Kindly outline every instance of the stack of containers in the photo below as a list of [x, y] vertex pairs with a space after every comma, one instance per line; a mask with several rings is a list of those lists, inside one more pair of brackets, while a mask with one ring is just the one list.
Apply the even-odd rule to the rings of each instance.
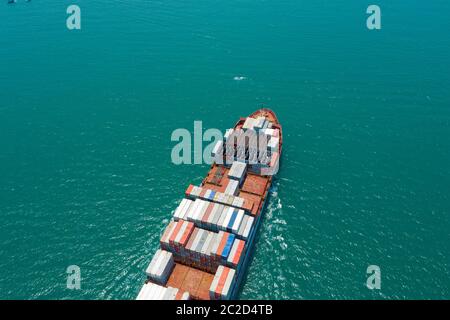
[[[196, 199], [186, 217], [189, 221], [189, 222], [197, 227], [216, 232], [219, 230], [228, 231], [237, 235], [245, 214], [244, 209], [238, 209], [234, 207], [200, 199]], [[164, 249], [174, 252], [178, 252], [176, 245], [181, 246], [182, 247], [186, 242], [182, 241], [181, 243], [175, 242], [175, 244], [169, 243], [170, 238], [175, 238], [177, 234], [184, 231], [186, 228], [187, 232], [191, 232], [193, 226], [189, 225], [188, 227], [177, 227], [177, 223], [187, 223], [187, 221], [182, 220], [178, 220], [167, 233], [166, 237], [163, 236], [161, 242]], [[179, 236], [183, 241], [186, 237]]]
[[242, 184], [245, 178], [247, 168], [247, 164], [242, 162], [236, 161], [234, 161], [228, 173], [228, 177], [231, 179], [239, 181], [239, 185], [243, 185]]
[[158, 284], [164, 285], [167, 281], [175, 264], [174, 259], [172, 253], [164, 250], [158, 249], [146, 270], [146, 274], [150, 280]]
[[233, 201], [233, 202], [232, 206], [235, 207], [240, 208], [244, 208], [244, 198], [236, 197], [235, 197]]
[[160, 245], [162, 249], [176, 253], [180, 253], [186, 245], [194, 229], [194, 224], [185, 220], [180, 220], [176, 221], [171, 221], [167, 227], [160, 240]]
[[162, 286], [150, 282], [145, 284], [144, 285], [137, 296], [136, 300], [189, 300], [189, 292], [182, 292], [177, 288], [170, 287], [170, 286], [166, 288]]
[[203, 200], [200, 200], [200, 203], [193, 215], [192, 220], [195, 224], [196, 226], [201, 227], [203, 226], [203, 218], [212, 210], [213, 204], [212, 202]]
[[224, 210], [225, 206], [222, 204], [217, 203], [213, 203], [213, 207], [209, 216], [205, 217], [206, 218], [204, 222], [205, 226], [206, 229], [218, 232], [218, 221], [220, 218]]
[[239, 268], [240, 266], [241, 261], [244, 256], [245, 241], [243, 240], [235, 239], [229, 255], [226, 262], [227, 266], [238, 270], [238, 266]]
[[231, 207], [227, 207], [222, 214], [221, 218], [219, 218], [218, 229], [232, 233], [237, 233], [238, 231], [244, 215], [244, 211], [242, 209], [238, 209]]
[[[193, 218], [199, 207], [199, 206], [202, 202], [203, 201], [199, 198], [195, 198], [195, 200], [191, 206], [190, 207], [189, 211], [186, 213], [185, 218], [186, 220], [191, 221], [192, 221]], [[196, 188], [198, 187], [193, 187]], [[193, 190], [194, 192], [194, 189]], [[193, 195], [193, 192], [192, 193]]]
[[231, 250], [233, 242], [235, 241], [235, 235], [228, 233], [229, 232], [220, 231], [217, 235], [216, 233], [216, 238], [214, 244], [211, 249], [211, 255], [215, 261], [219, 264], [224, 264], [227, 260]]
[[[244, 210], [251, 214], [252, 209], [254, 204], [252, 200], [229, 195], [219, 192], [212, 191], [208, 192], [209, 189], [207, 189], [190, 185], [187, 189], [185, 193], [187, 197], [191, 199], [195, 199], [195, 201], [191, 206], [185, 218], [192, 221], [192, 216], [201, 202], [196, 200], [201, 199], [209, 200], [214, 202], [231, 206]], [[205, 198], [205, 194], [209, 196], [209, 198]]]
[[192, 265], [200, 269], [210, 272], [214, 272], [217, 268], [217, 264], [211, 255], [211, 250], [215, 243], [216, 239], [216, 234], [212, 232], [199, 228], [195, 228], [190, 239], [187, 244], [185, 249], [182, 253], [182, 262], [188, 265]]
[[244, 215], [241, 224], [237, 233], [237, 237], [241, 239], [247, 240], [252, 230], [254, 219], [254, 217], [248, 215]]
[[237, 196], [239, 191], [239, 181], [231, 179], [228, 182], [227, 186], [225, 190], [225, 193], [230, 195]]
[[193, 201], [188, 199], [183, 199], [175, 211], [173, 217], [175, 221], [179, 220], [180, 219], [184, 219], [186, 215], [189, 210], [190, 206], [192, 205]]
[[226, 300], [231, 298], [231, 293], [232, 293], [236, 278], [235, 276], [236, 270], [232, 269], [222, 265], [218, 267], [213, 280], [210, 287], [209, 293], [212, 300]]
[[206, 210], [204, 214], [200, 220], [199, 221], [199, 226], [205, 229], [211, 230], [210, 223], [209, 225], [208, 221], [213, 219], [214, 209], [214, 208], [218, 206], [218, 204], [213, 202], [208, 202], [208, 205]]
[[183, 249], [186, 245], [194, 229], [194, 224], [185, 220], [179, 220], [176, 227], [175, 226], [174, 231], [169, 238], [169, 244], [172, 249], [173, 247], [174, 252], [178, 253], [183, 250]]
[[173, 220], [171, 220], [167, 226], [160, 239], [160, 247], [164, 250], [170, 250], [168, 238], [172, 232], [174, 226], [176, 222]]

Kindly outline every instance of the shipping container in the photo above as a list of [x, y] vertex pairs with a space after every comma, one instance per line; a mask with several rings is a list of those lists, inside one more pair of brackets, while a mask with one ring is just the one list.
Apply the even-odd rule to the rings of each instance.
[[172, 253], [167, 251], [158, 249], [151, 261], [147, 269], [146, 268], [146, 273], [149, 279], [154, 282], [158, 284], [164, 285], [166, 282], [174, 266], [174, 261]]
[[239, 181], [233, 180], [230, 179], [226, 188], [225, 191], [226, 194], [235, 196], [238, 195], [239, 191]]
[[235, 270], [231, 268], [224, 266], [219, 266], [215, 274], [214, 279], [212, 283], [209, 291], [211, 300], [225, 300], [230, 298], [231, 294], [235, 281]]

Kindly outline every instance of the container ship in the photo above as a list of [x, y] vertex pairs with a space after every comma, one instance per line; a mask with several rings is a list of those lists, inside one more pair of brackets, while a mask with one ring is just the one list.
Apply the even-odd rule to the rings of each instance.
[[237, 298], [251, 257], [256, 235], [260, 226], [274, 175], [278, 171], [282, 147], [282, 128], [274, 112], [268, 109], [263, 108], [239, 120], [233, 128], [227, 130], [222, 140], [215, 144], [211, 154], [213, 162], [207, 175], [199, 186], [189, 185], [174, 212], [160, 239], [160, 247], [153, 256], [146, 270], [147, 278], [137, 296], [136, 300], [228, 300]]

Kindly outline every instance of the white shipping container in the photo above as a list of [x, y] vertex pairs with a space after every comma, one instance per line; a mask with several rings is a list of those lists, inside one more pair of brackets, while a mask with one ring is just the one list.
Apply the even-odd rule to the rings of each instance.
[[[152, 266], [152, 267], [148, 273], [147, 271], [147, 275], [150, 277], [154, 277], [155, 274], [163, 258], [163, 251], [165, 250], [159, 250], [154, 256], [155, 261]], [[150, 264], [152, 264], [151, 262]]]
[[203, 229], [202, 228], [203, 232], [202, 235], [197, 245], [194, 249], [195, 252], [199, 257], [201, 253], [201, 248], [202, 248], [209, 234], [209, 232]]
[[211, 240], [207, 248], [207, 254], [208, 256], [212, 256], [212, 252], [213, 248], [217, 242], [218, 234], [214, 232], [211, 232], [212, 236]]
[[217, 228], [220, 230], [223, 228], [221, 227], [227, 215], [227, 210], [225, 206], [224, 207], [224, 208], [221, 213], [217, 223]]
[[212, 232], [208, 232], [208, 235], [204, 244], [201, 249], [201, 254], [205, 256], [209, 256], [210, 254], [211, 253], [207, 250], [210, 248], [211, 242], [212, 242], [214, 237], [214, 233]]
[[193, 203], [193, 201], [188, 199], [184, 199], [186, 200], [186, 203], [182, 210], [180, 211], [179, 215], [179, 219], [184, 219], [191, 206]]
[[147, 284], [144, 284], [138, 294], [136, 298], [136, 300], [142, 300], [142, 296], [143, 297], [145, 293], [148, 288]]
[[244, 215], [244, 210], [240, 209], [239, 211], [238, 209], [238, 213], [231, 229], [232, 229], [232, 232], [236, 234], [238, 231]]
[[234, 179], [240, 181], [244, 178], [246, 171], [247, 167], [246, 163], [238, 161], [234, 161], [229, 171], [228, 176], [229, 178]]
[[234, 269], [230, 269], [226, 280], [223, 288], [221, 294], [223, 300], [228, 299], [229, 299], [231, 294], [234, 283], [235, 270]]
[[174, 265], [173, 253], [163, 250], [158, 250], [149, 266], [146, 271], [147, 276], [153, 281], [160, 284], [164, 284], [167, 280]]
[[226, 188], [225, 193], [233, 196], [238, 194], [239, 188], [239, 181], [231, 179], [230, 179]]
[[201, 203], [202, 200], [198, 198], [194, 201], [194, 203], [189, 211], [186, 216], [186, 217], [189, 221], [193, 221], [193, 217], [194, 217], [198, 208]]
[[149, 276], [151, 275], [151, 271], [153, 268], [156, 262], [157, 261], [161, 251], [161, 249], [158, 249], [152, 258], [152, 259], [149, 265], [146, 270], [146, 274]]
[[231, 207], [227, 207], [226, 211], [224, 211], [225, 213], [225, 217], [222, 224], [219, 227], [219, 229], [226, 231], [230, 220], [234, 210], [235, 209]]
[[174, 219], [177, 220], [179, 219], [179, 214], [185, 204], [185, 199], [183, 199], [177, 207], [173, 215]]
[[239, 197], [235, 197], [232, 205], [235, 207], [242, 208], [242, 207], [244, 203], [244, 199]]
[[168, 286], [166, 289], [166, 291], [163, 297], [162, 296], [162, 300], [174, 300], [176, 295], [179, 289]]
[[203, 198], [205, 199], [209, 199], [210, 195], [212, 191], [213, 190], [207, 189], [205, 193], [204, 194]]
[[195, 217], [198, 211], [202, 204], [202, 200], [199, 198], [197, 198], [194, 203], [194, 206], [190, 213], [188, 217], [188, 220], [193, 221], [195, 220]]
[[196, 236], [196, 237], [192, 243], [191, 247], [190, 248], [191, 251], [195, 251], [195, 249], [198, 245], [199, 242], [202, 237], [202, 236], [205, 231], [206, 230], [200, 229], [199, 228]]
[[[220, 265], [217, 270], [214, 277], [209, 290], [210, 298], [214, 300], [218, 298], [221, 300], [225, 299], [229, 299], [234, 285], [235, 279], [235, 270], [231, 268], [225, 267]], [[223, 282], [224, 284], [221, 291], [218, 286], [219, 282]], [[217, 291], [220, 290], [220, 292]]]
[[151, 276], [152, 280], [159, 282], [159, 281], [164, 269], [166, 268], [167, 261], [166, 260], [166, 256], [164, 252], [164, 250], [160, 255], [156, 263], [151, 272], [150, 278]]
[[218, 230], [218, 226], [219, 220], [221, 216], [225, 206], [223, 204], [219, 204], [218, 208], [212, 221], [212, 225], [214, 225], [214, 228]]
[[204, 201], [202, 208], [198, 215], [196, 220], [198, 224], [199, 227], [201, 224], [202, 219], [210, 203], [209, 201]]
[[237, 233], [239, 235], [242, 239], [244, 231], [247, 223], [250, 216], [245, 214], [243, 215], [245, 216], [243, 216], [241, 224]]
[[247, 239], [249, 235], [253, 225], [254, 219], [254, 217], [250, 216], [248, 220], [242, 236], [244, 238], [242, 239]]
[[152, 300], [157, 300], [158, 298], [158, 297], [163, 289], [163, 287], [158, 285], [157, 286], [156, 284], [155, 289], [152, 293], [151, 297], [149, 298]]
[[219, 205], [218, 203], [214, 203], [213, 207], [209, 216], [206, 222], [207, 227], [213, 227], [212, 224], [213, 218], [214, 220], [214, 215], [215, 215], [219, 207]]
[[155, 284], [151, 283], [148, 284], [149, 288], [146, 292], [144, 298], [143, 296], [143, 300], [152, 300], [154, 295], [154, 293], [158, 288], [159, 286]]

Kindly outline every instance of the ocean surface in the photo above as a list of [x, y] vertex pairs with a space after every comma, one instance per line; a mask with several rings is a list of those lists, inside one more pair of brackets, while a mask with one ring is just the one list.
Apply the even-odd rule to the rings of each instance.
[[[0, 299], [134, 299], [145, 277], [144, 270], [158, 246], [158, 238], [189, 183], [200, 183], [209, 165], [173, 165], [171, 133], [181, 127], [193, 132], [194, 120], [203, 121], [203, 128], [229, 129], [238, 119], [265, 105], [275, 111], [284, 127], [284, 146], [281, 169], [273, 187], [254, 255], [239, 298], [249, 299], [450, 299], [450, 38], [449, 0], [422, 1], [377, 0], [382, 12], [382, 30], [370, 31], [366, 27], [368, 1], [232, 0], [34, 1], [9, 5], [3, 0], [0, 7]], [[69, 31], [66, 27], [66, 8], [73, 3], [81, 7], [81, 30]], [[66, 287], [66, 267], [77, 264], [81, 270], [81, 290], [71, 290]], [[366, 286], [368, 265], [381, 267], [381, 290], [369, 290]]]

